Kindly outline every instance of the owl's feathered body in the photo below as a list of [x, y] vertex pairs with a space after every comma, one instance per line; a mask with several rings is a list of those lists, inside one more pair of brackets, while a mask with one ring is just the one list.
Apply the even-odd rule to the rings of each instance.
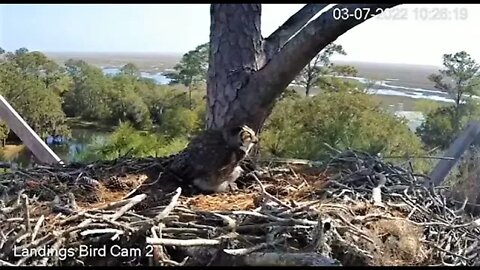
[[242, 169], [238, 166], [240, 161], [248, 155], [251, 149], [258, 141], [254, 131], [245, 125], [238, 127], [213, 130], [207, 130], [201, 135], [193, 139], [183, 151], [173, 156], [168, 165], [168, 170], [175, 174], [179, 178], [192, 184], [200, 189], [205, 191], [222, 192], [227, 191], [229, 187], [233, 187], [235, 180], [242, 174]]

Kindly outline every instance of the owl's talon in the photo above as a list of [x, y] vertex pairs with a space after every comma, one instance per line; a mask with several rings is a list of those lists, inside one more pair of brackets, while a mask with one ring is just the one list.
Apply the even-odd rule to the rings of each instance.
[[239, 189], [237, 184], [235, 183], [230, 183], [229, 185], [230, 191], [235, 192], [233, 191], [238, 191]]

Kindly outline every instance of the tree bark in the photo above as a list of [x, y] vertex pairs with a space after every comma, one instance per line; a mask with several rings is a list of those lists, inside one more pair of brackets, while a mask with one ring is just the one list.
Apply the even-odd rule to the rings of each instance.
[[300, 10], [292, 16], [281, 26], [274, 32], [265, 40], [266, 44], [266, 48], [265, 48], [267, 56], [270, 59], [279, 49], [283, 47], [288, 40], [297, 33], [300, 29], [306, 25], [311, 18], [312, 18], [319, 12], [328, 6], [328, 4], [307, 4]]
[[[379, 14], [381, 10], [392, 7], [399, 4], [355, 4], [337, 5], [325, 12], [302, 28], [301, 23], [306, 23], [326, 5], [307, 5], [294, 15], [278, 30], [266, 39], [262, 39], [260, 28], [261, 24], [261, 4], [211, 4], [211, 23], [209, 67], [207, 85], [207, 129], [246, 124], [259, 133], [262, 125], [271, 112], [277, 98], [301, 70], [317, 54], [327, 45], [352, 28], [375, 15]], [[369, 8], [371, 16], [358, 20], [352, 17], [346, 20], [335, 20], [333, 16], [333, 8], [347, 8], [352, 12], [357, 8]], [[302, 13], [306, 19], [300, 20]], [[277, 49], [272, 54], [272, 47]]]
[[245, 93], [245, 87], [254, 72], [264, 65], [265, 57], [263, 50], [260, 27], [261, 11], [261, 4], [211, 4], [211, 13], [210, 44], [209, 65], [207, 83], [207, 100], [208, 104], [207, 123], [207, 129], [223, 127], [237, 119], [243, 118], [243, 114], [247, 113], [248, 109], [248, 101], [241, 98], [253, 95]]
[[[266, 119], [270, 114], [277, 99], [296, 76], [320, 51], [344, 33], [367, 19], [358, 20], [352, 17], [346, 20], [334, 20], [332, 8], [308, 23], [325, 5], [310, 4], [301, 9], [267, 39], [263, 39], [261, 32], [261, 4], [211, 4], [211, 15], [209, 63], [207, 81], [207, 116], [206, 127], [208, 131], [201, 135], [197, 141], [205, 145], [188, 148], [184, 154], [177, 156], [170, 167], [172, 171], [181, 167], [183, 172], [188, 171], [188, 177], [197, 177], [202, 174], [206, 175], [205, 168], [197, 164], [192, 164], [194, 155], [198, 160], [212, 160], [211, 151], [195, 150], [208, 148], [208, 132], [216, 132], [220, 129], [246, 125], [259, 134]], [[333, 8], [345, 8], [353, 12], [357, 8], [369, 8], [371, 16], [378, 14], [381, 9], [392, 7], [397, 4], [351, 4], [349, 5], [337, 5]], [[217, 168], [207, 168], [211, 172], [222, 170], [227, 164], [219, 162]], [[230, 160], [238, 165], [240, 161], [234, 158]], [[193, 183], [195, 179], [182, 179]], [[231, 163], [228, 168], [234, 168]]]

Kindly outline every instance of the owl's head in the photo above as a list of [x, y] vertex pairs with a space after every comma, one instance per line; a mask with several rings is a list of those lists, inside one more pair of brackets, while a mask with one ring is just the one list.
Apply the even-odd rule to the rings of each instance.
[[249, 127], [244, 125], [242, 126], [237, 126], [232, 128], [228, 128], [225, 135], [227, 143], [230, 147], [237, 148], [243, 151], [247, 156], [254, 145], [258, 143], [258, 139], [254, 131]]

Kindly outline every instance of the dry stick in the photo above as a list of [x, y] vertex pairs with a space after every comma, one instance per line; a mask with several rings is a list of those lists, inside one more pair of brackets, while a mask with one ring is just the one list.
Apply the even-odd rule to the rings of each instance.
[[26, 233], [17, 238], [16, 243], [19, 243], [23, 240], [29, 237], [30, 236], [32, 235], [30, 233]]
[[125, 230], [132, 232], [136, 230], [130, 226], [126, 224], [121, 223], [116, 221], [113, 221], [102, 215], [102, 216], [93, 215], [91, 214], [85, 213], [84, 216], [92, 220], [100, 220], [108, 223], [119, 228], [121, 228]]
[[129, 198], [130, 202], [129, 203], [125, 205], [112, 216], [110, 220], [113, 221], [114, 221], [120, 217], [124, 214], [134, 206], [144, 200], [147, 196], [146, 194], [140, 194], [142, 195], [138, 195], [130, 199]]
[[127, 199], [136, 192], [139, 188], [143, 187], [152, 186], [157, 183], [160, 179], [163, 173], [164, 172], [160, 172], [158, 178], [157, 176], [156, 180], [151, 183], [141, 183], [136, 187], [128, 193], [125, 195], [123, 199]]
[[176, 190], [176, 194], [172, 197], [171, 201], [168, 205], [161, 213], [154, 217], [154, 221], [157, 222], [161, 221], [163, 219], [169, 215], [173, 210], [174, 209], [181, 194], [182, 190], [179, 186]]
[[219, 245], [221, 242], [221, 240], [213, 239], [189, 239], [185, 240], [181, 239], [172, 239], [164, 238], [160, 239], [160, 238], [155, 239], [155, 238], [148, 237], [146, 238], [146, 242], [147, 244], [156, 245], [177, 246], [183, 247], [200, 246], [204, 246]]
[[91, 210], [109, 210], [117, 208], [123, 206], [127, 204], [131, 201], [130, 199], [126, 199], [124, 200], [123, 200], [115, 202], [111, 202], [107, 204], [96, 208]]
[[191, 234], [202, 233], [206, 231], [204, 229], [192, 228], [162, 228], [161, 232], [162, 231], [164, 233], [193, 233]]
[[278, 214], [279, 217], [283, 217], [294, 213], [300, 211], [307, 209], [314, 205], [318, 204], [322, 202], [321, 200], [316, 200], [318, 201], [313, 201], [306, 204], [282, 211]]
[[4, 261], [0, 259], [0, 266], [17, 266], [14, 264], [10, 263], [6, 261]]
[[70, 222], [72, 222], [82, 217], [87, 211], [88, 210], [84, 210], [80, 212], [73, 216], [67, 218], [59, 222], [59, 225], [64, 225]]
[[268, 219], [275, 221], [282, 222], [291, 222], [297, 224], [308, 225], [313, 226], [317, 225], [317, 222], [305, 219], [284, 218], [275, 217], [275, 216], [268, 214], [264, 214], [256, 212], [244, 211], [232, 211], [231, 214], [236, 215], [249, 215], [263, 218]]
[[[34, 256], [35, 252], [29, 252], [25, 255], [27, 256], [22, 257], [17, 263], [16, 266], [20, 266], [24, 263], [30, 258], [33, 256]], [[54, 239], [51, 239], [51, 240], [44, 243], [44, 245], [45, 245], [52, 241]], [[36, 247], [34, 248], [37, 249], [40, 247], [38, 246]]]
[[179, 263], [175, 261], [166, 259], [165, 261], [164, 259], [164, 263], [168, 263], [172, 265], [173, 266], [184, 266], [187, 261], [189, 258], [188, 256], [186, 257], [182, 260], [183, 261]]
[[215, 216], [220, 217], [227, 226], [227, 229], [233, 232], [236, 228], [237, 227], [236, 223], [237, 224], [236, 220], [228, 216], [216, 213], [213, 213]]
[[1, 250], [8, 239], [7, 240], [7, 236], [3, 233], [3, 230], [0, 230], [0, 233], [2, 240], [0, 243], [0, 250]]
[[28, 207], [29, 205], [28, 200], [28, 196], [24, 194], [22, 194], [23, 201], [24, 213], [24, 217], [26, 229], [27, 233], [30, 233], [31, 231], [30, 215]]
[[446, 253], [453, 256], [463, 259], [463, 260], [468, 261], [468, 258], [465, 257], [461, 255], [453, 253], [453, 252], [447, 250], [437, 246], [429, 241], [421, 240], [421, 242], [427, 244], [432, 247], [438, 250]]
[[[16, 222], [25, 221], [25, 218], [23, 217], [19, 217], [17, 218], [9, 218], [5, 220], [2, 221], [6, 222]], [[31, 218], [30, 217], [30, 221], [33, 222], [37, 219]]]
[[92, 229], [86, 230], [81, 232], [80, 235], [85, 236], [87, 235], [98, 234], [112, 233], [119, 234], [124, 234], [124, 231], [116, 229], [110, 228], [106, 228], [102, 229]]
[[249, 173], [256, 181], [260, 186], [263, 194], [264, 195], [273, 201], [282, 206], [286, 208], [291, 209], [292, 207], [284, 203], [272, 195], [267, 192], [264, 186], [259, 179], [254, 173]]
[[75, 195], [73, 193], [69, 192], [68, 195], [69, 201], [70, 199], [70, 204], [72, 207], [72, 209], [76, 211], [78, 208], [78, 206], [75, 199]]
[[[58, 238], [56, 242], [52, 245], [51, 249], [57, 251], [57, 252], [53, 252], [53, 253], [55, 256], [56, 254], [55, 259], [58, 259], [58, 250], [60, 249], [62, 245], [65, 240], [64, 238]], [[46, 265], [49, 259], [51, 259], [52, 258], [46, 257], [41, 261], [42, 265]]]
[[172, 197], [171, 201], [163, 211], [156, 216], [151, 220], [143, 225], [138, 231], [142, 234], [148, 231], [154, 224], [159, 222], [163, 220], [165, 218], [172, 212], [176, 205], [180, 196], [182, 191], [181, 187], [176, 188], [176, 194]]
[[224, 252], [231, 255], [240, 256], [246, 255], [253, 252], [266, 248], [271, 245], [273, 245], [272, 246], [280, 243], [284, 240], [282, 239], [278, 239], [270, 243], [261, 243], [254, 246], [248, 248], [232, 249], [223, 249]]
[[335, 230], [332, 230], [334, 237], [335, 235], [335, 240], [339, 242], [340, 244], [350, 248], [354, 250], [356, 253], [361, 254], [364, 256], [368, 257], [369, 259], [373, 259], [373, 257], [370, 253], [366, 251], [361, 249], [353, 243], [349, 242], [342, 238], [339, 232]]
[[91, 219], [86, 219], [81, 222], [81, 223], [77, 225], [79, 227], [77, 228], [82, 228], [93, 222], [93, 220]]
[[373, 213], [362, 216], [356, 216], [351, 220], [352, 224], [357, 222], [361, 222], [365, 223], [366, 222], [373, 221], [384, 218], [387, 219], [391, 219], [390, 217], [386, 215], [388, 213], [381, 213], [375, 214], [377, 213]]
[[[159, 261], [161, 261], [163, 262], [165, 258], [165, 255], [163, 251], [163, 247], [161, 246], [152, 246], [153, 252], [153, 256], [149, 257], [149, 265], [152, 266], [157, 266], [159, 265]], [[150, 229], [152, 236], [152, 238], [157, 239], [159, 238], [155, 230], [155, 226]]]
[[23, 190], [20, 190], [17, 196], [17, 199], [16, 204], [18, 205], [22, 205], [21, 202], [21, 198], [24, 196], [22, 196], [25, 191], [25, 189], [21, 189]]
[[323, 247], [325, 241], [324, 232], [324, 228], [322, 220], [320, 216], [319, 214], [317, 226], [315, 226], [313, 231], [312, 250], [314, 252], [320, 250], [320, 253], [322, 253]]
[[16, 247], [14, 248], [20, 250], [24, 249], [28, 249], [35, 248], [43, 244], [43, 245], [51, 241], [56, 237], [52, 234], [47, 234], [47, 235], [32, 242], [31, 243]]
[[384, 203], [382, 203], [381, 194], [381, 188], [385, 186], [387, 180], [384, 174], [382, 174], [378, 173], [377, 175], [380, 179], [378, 186], [372, 189], [372, 198], [374, 202], [374, 205], [376, 205], [380, 206]]
[[41, 225], [42, 225], [42, 224], [44, 220], [44, 215], [42, 215], [38, 220], [34, 228], [34, 231], [33, 232], [31, 241], [33, 242], [35, 240], [36, 236], [37, 235]]
[[[312, 226], [298, 225], [285, 225], [286, 222], [267, 222], [269, 223], [265, 223], [246, 225], [241, 225], [236, 228], [237, 233], [238, 232], [249, 232], [253, 231], [257, 229], [263, 229], [271, 227], [272, 228], [282, 228], [303, 229], [308, 229], [312, 228]], [[167, 228], [163, 230], [166, 232], [168, 231], [172, 228]]]
[[104, 228], [109, 226], [106, 224], [98, 223], [94, 223], [90, 224], [86, 221], [91, 222], [91, 220], [85, 220], [85, 224], [80, 224], [76, 226], [68, 228], [68, 229], [62, 232], [62, 235], [67, 235], [72, 232], [83, 229], [95, 228], [94, 229], [101, 227], [99, 228]]

